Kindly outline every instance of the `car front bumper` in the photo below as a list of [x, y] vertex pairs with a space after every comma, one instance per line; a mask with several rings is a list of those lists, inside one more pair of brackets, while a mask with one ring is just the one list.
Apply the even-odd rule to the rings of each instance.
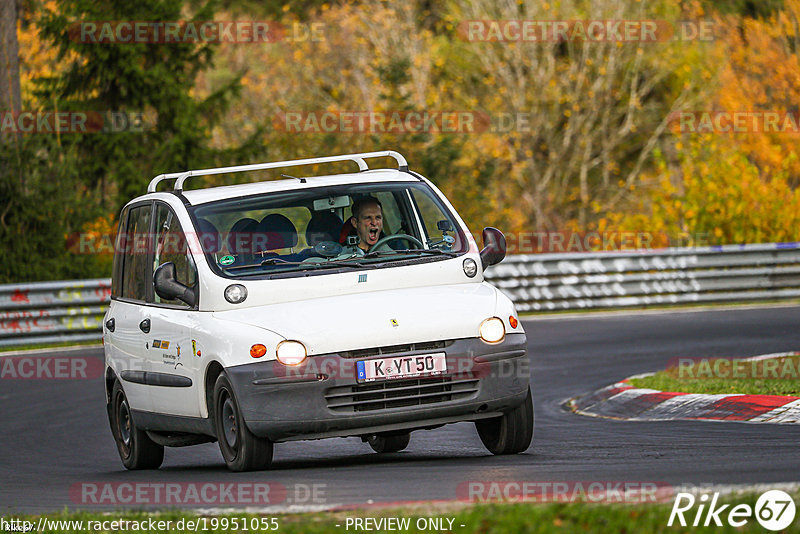
[[527, 395], [530, 375], [525, 333], [507, 334], [503, 342], [492, 346], [476, 338], [451, 340], [436, 348], [394, 347], [399, 352], [383, 353], [372, 357], [400, 357], [439, 353], [446, 353], [447, 372], [441, 375], [362, 382], [356, 381], [356, 362], [371, 357], [349, 354], [329, 354], [310, 357], [297, 368], [287, 367], [276, 361], [258, 362], [226, 368], [245, 421], [251, 432], [276, 442], [342, 436], [350, 436], [428, 428], [448, 423], [496, 417], [522, 403]]

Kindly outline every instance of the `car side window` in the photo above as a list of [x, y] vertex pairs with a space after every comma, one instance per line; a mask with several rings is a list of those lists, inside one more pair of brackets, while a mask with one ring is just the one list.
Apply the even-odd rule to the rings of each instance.
[[[188, 249], [186, 236], [174, 212], [165, 204], [157, 203], [156, 206], [154, 259], [149, 279], [152, 284], [154, 271], [161, 265], [170, 261], [176, 266], [176, 277], [177, 281], [187, 286], [192, 287], [197, 283], [197, 277], [196, 268]], [[169, 300], [163, 299], [154, 293], [154, 302], [157, 303], [188, 307], [185, 303], [179, 300]]]
[[[457, 226], [453, 220], [443, 212], [441, 207], [436, 204], [431, 196], [422, 193], [418, 190], [414, 190], [412, 194], [420, 215], [427, 237], [429, 246], [438, 247], [451, 248], [455, 250], [462, 250], [463, 244], [461, 238], [460, 232], [456, 231]], [[453, 238], [452, 244], [448, 244], [442, 241], [445, 235]]]
[[122, 297], [129, 299], [146, 302], [147, 296], [148, 284], [152, 284], [152, 273], [148, 275], [147, 260], [149, 256], [150, 226], [152, 206], [148, 204], [134, 207], [130, 209], [126, 232], [126, 242], [124, 247], [122, 285]]

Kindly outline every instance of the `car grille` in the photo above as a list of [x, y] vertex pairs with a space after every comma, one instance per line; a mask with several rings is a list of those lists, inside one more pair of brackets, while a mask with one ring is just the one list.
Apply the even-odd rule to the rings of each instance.
[[325, 396], [328, 408], [333, 411], [350, 413], [381, 410], [393, 408], [433, 404], [466, 398], [477, 393], [479, 380], [475, 379], [454, 379], [450, 377], [424, 378], [385, 381], [330, 388]]
[[439, 350], [448, 347], [454, 343], [454, 340], [441, 340], [435, 341], [398, 345], [371, 348], [340, 352], [339, 356], [347, 359], [362, 358], [369, 358], [381, 355], [431, 350]]

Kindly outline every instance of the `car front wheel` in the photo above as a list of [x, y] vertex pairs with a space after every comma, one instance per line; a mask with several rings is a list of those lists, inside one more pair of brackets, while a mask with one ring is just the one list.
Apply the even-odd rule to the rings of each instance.
[[240, 408], [229, 380], [223, 372], [217, 379], [214, 387], [213, 402], [213, 410], [215, 430], [222, 455], [229, 469], [236, 472], [266, 469], [270, 465], [273, 454], [273, 444], [267, 438], [260, 438], [252, 434], [247, 427], [242, 416]]
[[145, 432], [135, 426], [128, 401], [119, 381], [116, 381], [113, 386], [109, 416], [112, 433], [116, 442], [119, 454], [124, 465], [128, 470], [156, 469], [162, 464], [164, 456], [164, 447], [152, 441]]
[[529, 387], [525, 401], [519, 406], [499, 417], [476, 421], [476, 427], [480, 438], [486, 448], [492, 453], [496, 455], [515, 454], [523, 452], [529, 447], [532, 440], [534, 427], [534, 417], [532, 395]]

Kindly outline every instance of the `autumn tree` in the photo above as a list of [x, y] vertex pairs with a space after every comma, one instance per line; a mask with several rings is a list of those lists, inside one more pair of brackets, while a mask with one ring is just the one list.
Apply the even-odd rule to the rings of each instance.
[[[272, 158], [393, 147], [411, 152], [423, 171], [442, 187], [475, 228], [494, 223], [510, 231], [595, 227], [606, 212], [624, 207], [643, 172], [652, 165], [652, 152], [666, 132], [669, 112], [687, 106], [698, 94], [697, 86], [704, 82], [700, 45], [670, 40], [672, 34], [657, 42], [570, 41], [520, 42], [478, 42], [467, 39], [459, 29], [469, 20], [678, 20], [686, 14], [666, 3], [572, 1], [555, 3], [500, 1], [451, 2], [436, 14], [440, 22], [429, 27], [418, 3], [394, 4], [374, 1], [323, 7], [307, 21], [325, 28], [323, 40], [293, 40], [222, 51], [231, 66], [260, 65], [242, 79], [246, 89], [234, 123], [245, 128], [222, 125], [220, 139], [236, 139], [261, 121], [278, 126], [266, 137]], [[382, 133], [378, 132], [287, 132], [281, 117], [288, 111], [388, 111], [396, 110], [467, 111], [489, 123], [471, 132]]]
[[[100, 227], [110, 231], [116, 230], [113, 221], [123, 203], [144, 192], [148, 181], [157, 174], [209, 165], [242, 163], [252, 156], [257, 135], [245, 142], [216, 149], [211, 146], [211, 129], [220, 121], [227, 120], [226, 112], [238, 89], [238, 75], [229, 76], [216, 90], [199, 100], [194, 93], [196, 76], [212, 65], [213, 44], [187, 41], [174, 43], [140, 42], [98, 43], [75, 38], [74, 25], [82, 21], [186, 21], [183, 2], [176, 0], [148, 0], [132, 3], [110, 1], [60, 0], [44, 5], [34, 25], [31, 49], [57, 50], [56, 69], [48, 62], [32, 63], [42, 68], [29, 79], [30, 109], [46, 112], [65, 111], [141, 114], [146, 118], [142, 128], [90, 133], [41, 134], [24, 136], [8, 175], [25, 176], [25, 185], [4, 175], [0, 183], [0, 195], [11, 200], [0, 218], [0, 237], [7, 248], [0, 274], [0, 280], [14, 281], [110, 275], [110, 256], [70, 253], [66, 248], [70, 235]], [[214, 19], [213, 4], [205, 4], [187, 18], [197, 20]], [[25, 50], [22, 57], [32, 58], [31, 50]]]
[[145, 119], [143, 131], [126, 131], [104, 135], [76, 137], [75, 141], [82, 163], [82, 176], [107, 209], [118, 210], [121, 203], [143, 192], [150, 179], [157, 174], [231, 161], [239, 162], [251, 154], [253, 141], [216, 151], [210, 146], [211, 130], [215, 124], [227, 119], [226, 113], [239, 88], [238, 75], [231, 76], [218, 89], [201, 100], [194, 97], [193, 92], [196, 77], [213, 64], [214, 43], [188, 39], [168, 43], [154, 42], [117, 42], [101, 43], [75, 38], [74, 24], [84, 21], [205, 21], [214, 19], [214, 2], [205, 3], [187, 18], [180, 0], [146, 0], [134, 2], [118, 2], [111, 0], [58, 0], [56, 10], [48, 11], [41, 21], [42, 36], [59, 50], [60, 58], [73, 54], [76, 58], [62, 75], [40, 78], [38, 97], [51, 102], [58, 101], [63, 109], [142, 113]]
[[[639, 196], [634, 211], [608, 213], [610, 227], [645, 226], [662, 238], [660, 244], [685, 244], [689, 245], [794, 241], [799, 240], [798, 213], [800, 206], [800, 107], [800, 62], [798, 56], [797, 22], [800, 18], [800, 0], [787, 0], [782, 8], [765, 17], [757, 18], [716, 15], [717, 42], [708, 55], [717, 66], [707, 99], [702, 106], [686, 108], [695, 118], [688, 128], [678, 128], [660, 144], [656, 160], [659, 165], [645, 173], [644, 182], [648, 183], [647, 194]], [[739, 114], [746, 118], [737, 132], [730, 118], [726, 124], [709, 120], [723, 113], [728, 117]], [[779, 116], [777, 127], [765, 127], [766, 115]], [[702, 127], [700, 119], [704, 114], [709, 118]]]

